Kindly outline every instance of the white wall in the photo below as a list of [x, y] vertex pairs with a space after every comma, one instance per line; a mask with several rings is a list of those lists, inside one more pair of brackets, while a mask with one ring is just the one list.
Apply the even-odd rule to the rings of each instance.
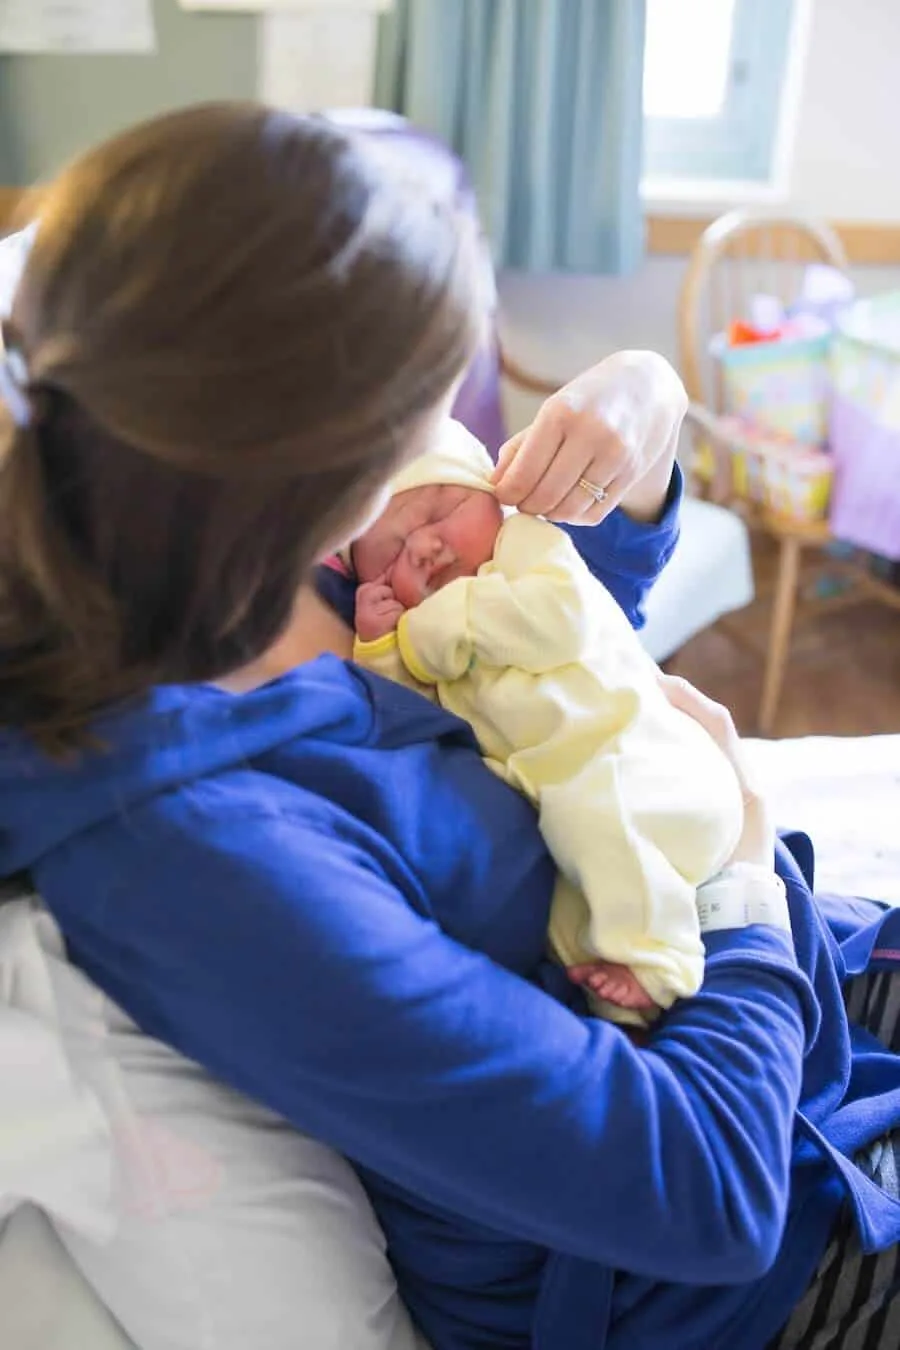
[[813, 0], [805, 74], [802, 87], [790, 184], [791, 198], [821, 215], [846, 221], [896, 222], [900, 220], [900, 8], [899, 0]]
[[256, 18], [242, 13], [188, 13], [177, 0], [152, 0], [158, 48], [153, 54], [0, 54], [0, 183], [9, 186], [50, 178], [74, 155], [132, 123], [183, 103], [226, 98], [253, 98], [257, 80]]
[[[824, 217], [847, 222], [900, 222], [900, 0], [812, 0], [806, 60], [802, 73], [793, 153], [789, 161], [789, 197], [797, 206]], [[651, 256], [632, 278], [561, 277], [539, 278], [508, 274], [501, 278], [504, 338], [519, 361], [549, 378], [566, 378], [618, 347], [649, 346], [675, 358], [677, 299], [686, 260]], [[900, 285], [900, 268], [856, 269], [855, 281], [863, 294]], [[513, 426], [528, 420], [536, 401], [510, 394], [509, 413]]]

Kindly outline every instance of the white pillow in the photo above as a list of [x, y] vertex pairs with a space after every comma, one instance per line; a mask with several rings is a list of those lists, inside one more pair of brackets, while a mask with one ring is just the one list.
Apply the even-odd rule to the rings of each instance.
[[57, 980], [50, 979], [51, 962], [61, 959], [62, 945], [54, 931], [40, 932], [40, 915], [33, 900], [14, 890], [15, 898], [0, 906], [0, 1177], [0, 1220], [24, 1202], [34, 1202], [58, 1220], [94, 1238], [106, 1238], [114, 1231], [111, 1140], [105, 1113], [82, 1075], [70, 1047], [59, 1033], [72, 1007], [82, 1008], [88, 987], [82, 976], [67, 964]]
[[136, 1350], [81, 1276], [45, 1215], [32, 1205], [23, 1205], [9, 1218], [0, 1235], [0, 1320], [4, 1350]]
[[[139, 1350], [425, 1350], [399, 1298], [381, 1230], [354, 1172], [342, 1158], [238, 1094], [216, 1084], [200, 1069], [142, 1033], [60, 955], [58, 929], [34, 900], [33, 918], [52, 987], [66, 987], [66, 1025], [60, 1028], [67, 1055], [102, 1105], [111, 1129], [118, 1227], [111, 1241], [98, 1240], [68, 1224], [57, 1224], [59, 1235], [87, 1280]], [[82, 997], [70, 997], [74, 978]]]

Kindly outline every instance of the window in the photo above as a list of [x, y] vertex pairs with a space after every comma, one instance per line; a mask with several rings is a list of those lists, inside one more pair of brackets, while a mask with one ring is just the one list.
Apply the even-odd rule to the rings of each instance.
[[648, 179], [771, 181], [797, 0], [647, 0], [644, 82], [644, 172]]

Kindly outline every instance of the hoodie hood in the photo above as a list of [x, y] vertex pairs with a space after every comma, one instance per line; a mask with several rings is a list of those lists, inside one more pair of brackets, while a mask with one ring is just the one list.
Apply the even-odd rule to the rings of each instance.
[[255, 691], [235, 696], [211, 686], [166, 686], [154, 690], [140, 704], [99, 719], [94, 729], [101, 748], [87, 750], [65, 762], [50, 759], [18, 732], [0, 734], [0, 878], [30, 870], [41, 857], [114, 815], [123, 815], [146, 799], [246, 763], [296, 738], [346, 745], [376, 744], [388, 748], [463, 730], [464, 725], [421, 698], [357, 669], [333, 656], [326, 655]]

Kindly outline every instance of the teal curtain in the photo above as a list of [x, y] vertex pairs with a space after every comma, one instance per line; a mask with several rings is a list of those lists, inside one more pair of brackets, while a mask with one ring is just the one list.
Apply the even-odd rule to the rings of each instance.
[[412, 122], [444, 139], [464, 160], [472, 177], [497, 265], [534, 272], [626, 273], [638, 263], [644, 243], [639, 191], [642, 151], [642, 89], [645, 0], [395, 0], [394, 9], [381, 19], [375, 103], [407, 116]]

